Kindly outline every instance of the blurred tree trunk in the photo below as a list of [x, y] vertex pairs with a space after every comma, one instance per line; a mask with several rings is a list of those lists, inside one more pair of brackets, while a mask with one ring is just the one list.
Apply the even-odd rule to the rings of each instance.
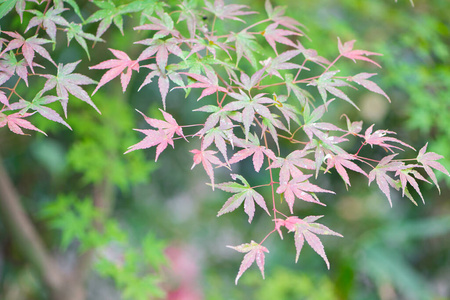
[[48, 289], [50, 299], [55, 300], [84, 300], [85, 296], [83, 274], [87, 267], [83, 264], [90, 264], [90, 258], [81, 257], [78, 271], [71, 274], [65, 274], [44, 245], [35, 227], [26, 213], [21, 204], [19, 195], [3, 165], [3, 161], [0, 156], [0, 210], [1, 220], [11, 233], [13, 239], [24, 258], [30, 263], [38, 274], [41, 280]]

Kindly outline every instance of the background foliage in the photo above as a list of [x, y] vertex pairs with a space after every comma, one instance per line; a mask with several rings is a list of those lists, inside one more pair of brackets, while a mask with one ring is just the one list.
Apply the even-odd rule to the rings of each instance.
[[[264, 236], [271, 228], [256, 215], [251, 228], [241, 210], [217, 219], [215, 215], [230, 194], [210, 192], [204, 171], [195, 169], [190, 172], [182, 144], [163, 154], [155, 165], [152, 154], [139, 151], [123, 156], [126, 146], [137, 143], [139, 138], [130, 128], [142, 128], [142, 118], [134, 111], [134, 107], [152, 117], [159, 117], [159, 97], [157, 84], [136, 93], [142, 78], [131, 81], [132, 88], [123, 93], [118, 83], [106, 85], [92, 98], [102, 115], [75, 98], [69, 100], [69, 122], [73, 132], [38, 116], [33, 119], [37, 127], [47, 132], [49, 138], [34, 134], [30, 137], [17, 136], [4, 130], [0, 132], [1, 153], [6, 166], [21, 194], [23, 203], [47, 243], [68, 266], [76, 253], [93, 248], [102, 249], [88, 278], [88, 299], [146, 299], [148, 294], [158, 296], [164, 289], [173, 300], [179, 295], [191, 295], [192, 299], [244, 299], [248, 298], [309, 299], [443, 299], [449, 298], [450, 262], [448, 242], [450, 227], [449, 185], [441, 182], [441, 195], [426, 185], [421, 186], [427, 204], [416, 207], [402, 201], [395, 201], [392, 210], [379, 191], [366, 187], [366, 182], [351, 178], [354, 189], [347, 191], [338, 177], [328, 183], [338, 196], [326, 207], [327, 222], [346, 239], [326, 239], [325, 244], [332, 267], [328, 272], [310, 249], [304, 249], [298, 264], [293, 264], [295, 249], [291, 243], [268, 242], [271, 250], [266, 262], [266, 278], [263, 282], [253, 266], [235, 288], [234, 279], [239, 263], [235, 253], [223, 245], [236, 245], [256, 235]], [[376, 121], [380, 127], [399, 132], [400, 138], [418, 148], [429, 140], [429, 149], [450, 158], [450, 49], [449, 7], [445, 0], [416, 2], [414, 9], [408, 1], [373, 1], [369, 2], [320, 0], [306, 3], [294, 1], [273, 4], [286, 5], [288, 14], [306, 26], [311, 41], [304, 44], [318, 49], [321, 56], [331, 58], [336, 55], [336, 37], [346, 40], [357, 39], [359, 47], [383, 54], [377, 83], [387, 92], [393, 103], [389, 106], [381, 96], [356, 91], [351, 99], [357, 99], [365, 125]], [[47, 299], [43, 287], [12, 241], [11, 232], [0, 222], [1, 245], [0, 260], [0, 299]], [[89, 50], [91, 61], [87, 61], [85, 48], [76, 44], [65, 48], [65, 36], [56, 35], [62, 40], [52, 54], [56, 61], [65, 63], [83, 59], [77, 69], [98, 80], [102, 75], [87, 68], [104, 60], [107, 47], [137, 54], [135, 31], [131, 29], [140, 22], [123, 15], [124, 36], [114, 27], [101, 36], [109, 44], [96, 43], [94, 50]], [[167, 105], [180, 124], [194, 123], [196, 116], [189, 112], [194, 101], [177, 102], [185, 96], [180, 90], [168, 94]], [[1, 19], [2, 29], [11, 26], [22, 32], [32, 14], [24, 13], [24, 22], [13, 12]], [[110, 199], [98, 210], [91, 204], [99, 190]], [[330, 118], [336, 122], [348, 107], [335, 105]], [[81, 14], [89, 15], [96, 9], [90, 2], [80, 2]], [[264, 14], [263, 1], [248, 2], [252, 9]], [[90, 230], [96, 221], [105, 225], [100, 236], [98, 230]], [[307, 214], [323, 214], [313, 206], [306, 206]], [[97, 25], [86, 26], [86, 31], [96, 35]], [[163, 248], [170, 261], [163, 268]], [[253, 184], [264, 183], [264, 178], [253, 177]], [[244, 174], [252, 166], [243, 164], [239, 167]], [[342, 68], [358, 68], [352, 63], [348, 63]], [[258, 18], [248, 15], [248, 24]], [[29, 95], [37, 93], [30, 85]], [[441, 162], [450, 168], [449, 159]], [[351, 119], [359, 119], [355, 112]], [[182, 274], [190, 274], [190, 281]]]

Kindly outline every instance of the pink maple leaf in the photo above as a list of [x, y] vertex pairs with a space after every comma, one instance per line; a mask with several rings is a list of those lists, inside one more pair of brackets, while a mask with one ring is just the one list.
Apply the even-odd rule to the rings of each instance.
[[23, 132], [21, 128], [23, 128], [40, 132], [45, 135], [47, 134], [33, 125], [27, 120], [23, 119], [30, 116], [34, 114], [32, 113], [26, 113], [22, 114], [18, 112], [8, 115], [7, 115], [0, 113], [0, 128], [6, 126], [4, 125], [8, 125], [8, 128], [13, 132], [17, 134], [24, 135], [28, 135]]
[[[421, 192], [418, 184], [416, 180], [417, 179], [430, 183], [430, 182], [423, 177], [420, 173], [416, 171], [411, 169], [413, 167], [418, 167], [418, 165], [407, 165], [402, 168], [397, 170], [395, 174], [395, 175], [400, 177], [400, 181], [402, 189], [402, 197], [403, 195], [404, 197], [407, 184], [408, 183], [412, 186], [419, 195], [424, 203], [425, 203], [424, 199]], [[413, 201], [416, 205], [415, 201]], [[412, 174], [413, 176], [409, 175]]]
[[[127, 54], [122, 51], [109, 48], [109, 49], [117, 59], [111, 59], [100, 63], [96, 65], [88, 68], [91, 69], [110, 69], [102, 77], [100, 81], [92, 94], [93, 96], [99, 88], [113, 79], [118, 76], [121, 75], [120, 77], [123, 91], [125, 91], [130, 81], [133, 70], [139, 71], [139, 62], [136, 60], [131, 60]], [[122, 72], [127, 69], [126, 73]]]
[[193, 158], [194, 162], [191, 168], [192, 169], [198, 164], [202, 163], [203, 167], [210, 178], [211, 180], [212, 189], [214, 190], [214, 175], [213, 164], [216, 165], [223, 165], [223, 163], [214, 155], [218, 152], [217, 151], [207, 150], [199, 150], [196, 149], [189, 151], [194, 154]]
[[378, 130], [372, 133], [373, 128], [374, 124], [373, 123], [365, 132], [365, 142], [371, 146], [376, 145], [380, 146], [388, 150], [393, 153], [394, 151], [390, 148], [393, 148], [398, 149], [403, 151], [403, 149], [397, 146], [391, 145], [392, 144], [387, 144], [387, 142], [394, 142], [410, 148], [414, 150], [415, 150], [413, 147], [395, 138], [386, 136], [388, 134], [396, 134], [395, 132], [386, 130]]
[[328, 172], [328, 170], [334, 167], [346, 184], [350, 185], [349, 177], [345, 168], [358, 172], [362, 174], [367, 177], [368, 176], [358, 165], [351, 161], [355, 159], [355, 157], [346, 153], [341, 153], [336, 155], [331, 154], [327, 154], [325, 157], [327, 165], [327, 167], [324, 173]]
[[353, 60], [355, 62], [357, 61], [355, 60], [360, 60], [367, 61], [381, 68], [379, 64], [372, 60], [366, 57], [367, 56], [375, 55], [382, 56], [382, 54], [367, 51], [363, 50], [353, 50], [353, 44], [354, 44], [356, 40], [352, 40], [344, 43], [345, 44], [342, 44], [338, 36], [338, 46], [340, 54], [343, 56]]
[[330, 229], [324, 225], [319, 223], [315, 223], [313, 222], [324, 216], [308, 216], [303, 219], [293, 216], [286, 219], [285, 221], [281, 220], [278, 222], [279, 226], [285, 226], [290, 232], [294, 232], [294, 238], [296, 250], [296, 262], [297, 262], [305, 240], [311, 247], [314, 251], [322, 257], [326, 264], [328, 269], [330, 268], [329, 262], [325, 253], [323, 244], [322, 243], [316, 234], [327, 235], [332, 235], [336, 236], [343, 237], [342, 235]]
[[327, 190], [320, 187], [309, 182], [308, 179], [313, 175], [311, 174], [307, 175], [300, 175], [294, 178], [288, 182], [281, 182], [280, 185], [276, 191], [279, 194], [284, 194], [284, 198], [285, 198], [291, 212], [293, 214], [293, 208], [294, 202], [296, 197], [307, 202], [310, 202], [326, 206], [324, 203], [320, 202], [316, 195], [313, 193], [319, 192], [323, 192], [335, 194], [333, 191]]
[[389, 186], [393, 187], [394, 189], [398, 190], [397, 183], [393, 178], [386, 174], [387, 171], [396, 171], [404, 167], [404, 163], [397, 161], [391, 161], [397, 154], [393, 154], [383, 158], [375, 168], [369, 173], [368, 177], [369, 181], [369, 186], [372, 181], [376, 179], [376, 182], [378, 186], [383, 193], [388, 199], [390, 205], [392, 208], [392, 199], [391, 201]]
[[51, 42], [51, 41], [34, 36], [27, 39], [23, 38], [19, 33], [7, 31], [1, 31], [13, 38], [8, 44], [8, 45], [2, 52], [2, 54], [10, 50], [13, 50], [18, 48], [22, 48], [22, 53], [28, 65], [34, 74], [33, 64], [33, 60], [36, 52], [43, 57], [52, 63], [56, 66], [56, 64], [51, 57], [47, 50], [40, 45]]
[[81, 60], [75, 62], [64, 65], [59, 63], [58, 68], [57, 75], [45, 74], [41, 76], [47, 78], [47, 80], [41, 93], [50, 90], [56, 87], [57, 94], [60, 98], [61, 103], [66, 117], [67, 117], [67, 105], [69, 98], [69, 93], [82, 100], [90, 105], [100, 113], [98, 109], [92, 101], [87, 92], [79, 86], [82, 85], [94, 84], [97, 82], [84, 75], [77, 73], [72, 73]]
[[210, 2], [205, 0], [206, 7], [204, 9], [211, 12], [221, 20], [226, 19], [230, 19], [240, 21], [244, 23], [244, 21], [236, 16], [254, 14], [257, 12], [249, 11], [242, 11], [243, 8], [248, 8], [248, 5], [241, 5], [235, 4], [225, 5], [223, 0], [215, 0], [214, 4], [210, 3]]
[[353, 81], [362, 86], [368, 90], [379, 94], [383, 96], [388, 99], [389, 102], [391, 102], [390, 98], [387, 95], [375, 82], [368, 80], [367, 79], [375, 75], [377, 75], [377, 73], [367, 73], [363, 72], [365, 73], [360, 73], [356, 75], [352, 76], [347, 79], [349, 81]]
[[297, 46], [293, 41], [286, 37], [287, 36], [293, 35], [297, 36], [301, 36], [301, 34], [297, 32], [294, 32], [289, 30], [281, 29], [277, 29], [278, 24], [277, 23], [273, 23], [268, 26], [267, 27], [262, 33], [266, 40], [276, 53], [278, 54], [276, 47], [276, 42], [279, 43], [289, 46], [294, 47], [294, 48]]
[[269, 0], [265, 0], [265, 9], [267, 13], [269, 18], [277, 24], [279, 24], [287, 28], [297, 31], [302, 34], [304, 33], [297, 27], [299, 26], [304, 27], [304, 25], [303, 25], [296, 20], [290, 17], [284, 15], [285, 13], [285, 8], [278, 6], [274, 8], [271, 4]]
[[438, 189], [440, 194], [440, 189], [438, 184], [437, 179], [432, 169], [432, 168], [440, 171], [450, 177], [449, 173], [441, 163], [437, 162], [437, 160], [444, 158], [444, 157], [433, 152], [426, 152], [428, 143], [422, 148], [421, 148], [419, 152], [417, 157], [417, 161], [421, 164], [426, 172], [430, 177]]
[[227, 90], [223, 87], [219, 86], [217, 75], [212, 71], [208, 69], [205, 69], [206, 75], [206, 77], [198, 74], [181, 72], [178, 74], [183, 74], [188, 76], [198, 81], [194, 83], [186, 86], [186, 88], [192, 87], [193, 88], [204, 88], [204, 89], [201, 94], [201, 96], [196, 100], [199, 100], [204, 97], [212, 94], [218, 91], [223, 91], [221, 92], [227, 93]]
[[254, 190], [249, 184], [243, 176], [232, 174], [234, 175], [233, 179], [238, 178], [242, 181], [243, 185], [239, 184], [236, 182], [228, 182], [217, 184], [216, 187], [227, 192], [234, 193], [234, 195], [229, 198], [220, 210], [216, 216], [220, 216], [226, 213], [232, 212], [244, 203], [244, 210], [249, 218], [248, 220], [250, 224], [254, 216], [255, 208], [255, 203], [257, 204], [266, 211], [268, 215], [270, 215], [265, 202], [263, 196]]
[[271, 164], [269, 168], [280, 168], [279, 179], [280, 183], [286, 183], [290, 180], [291, 176], [294, 178], [304, 174], [300, 169], [306, 169], [315, 170], [315, 165], [313, 160], [303, 157], [310, 152], [305, 151], [295, 150], [289, 154], [286, 158], [279, 158]]
[[242, 244], [238, 246], [227, 246], [227, 247], [235, 250], [242, 253], [248, 253], [244, 257], [242, 261], [236, 278], [235, 283], [237, 285], [239, 279], [248, 268], [252, 265], [255, 259], [264, 280], [264, 272], [265, 256], [264, 252], [269, 253], [267, 248], [257, 243], [252, 240], [251, 243]]
[[144, 118], [147, 123], [151, 126], [159, 130], [146, 129], [148, 130], [137, 129], [133, 129], [147, 135], [143, 140], [136, 144], [129, 147], [129, 149], [123, 154], [136, 150], [149, 148], [157, 145], [155, 161], [157, 160], [162, 151], [166, 149], [167, 145], [174, 147], [173, 138], [175, 133], [181, 137], [185, 138], [181, 126], [179, 126], [174, 118], [170, 114], [166, 112], [161, 110], [162, 113], [166, 121], [156, 119], [147, 117], [141, 112], [137, 110]]
[[263, 163], [264, 159], [264, 155], [266, 155], [269, 159], [274, 160], [276, 160], [276, 157], [272, 150], [266, 148], [266, 147], [258, 145], [254, 145], [250, 144], [248, 147], [237, 152], [233, 155], [229, 161], [230, 164], [233, 164], [245, 159], [246, 158], [253, 155], [252, 161], [256, 172], [259, 172]]

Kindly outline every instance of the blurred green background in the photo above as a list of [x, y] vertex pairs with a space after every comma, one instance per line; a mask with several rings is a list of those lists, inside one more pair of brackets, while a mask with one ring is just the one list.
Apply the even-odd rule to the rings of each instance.
[[[251, 266], [235, 287], [234, 282], [242, 256], [224, 246], [262, 239], [272, 228], [272, 223], [258, 210], [251, 226], [241, 210], [216, 218], [216, 214], [230, 194], [219, 191], [211, 192], [206, 174], [200, 167], [190, 170], [191, 154], [187, 151], [196, 147], [196, 143], [176, 142], [174, 150], [168, 148], [154, 164], [154, 149], [121, 154], [143, 137], [130, 129], [147, 127], [135, 108], [153, 117], [159, 117], [160, 98], [156, 83], [136, 92], [143, 78], [134, 77], [127, 91], [122, 93], [117, 79], [103, 87], [93, 98], [102, 116], [76, 98], [69, 101], [69, 122], [74, 132], [38, 117], [33, 120], [49, 137], [33, 133], [31, 137], [16, 136], [2, 127], [0, 150], [5, 165], [21, 195], [24, 206], [44, 238], [59, 260], [71, 260], [83, 217], [81, 205], [95, 187], [102, 187], [108, 195], [108, 213], [115, 222], [110, 232], [112, 239], [122, 240], [125, 233], [128, 247], [141, 249], [145, 238], [151, 239], [144, 255], [152, 256], [151, 252], [165, 248], [169, 261], [162, 275], [168, 283], [165, 290], [179, 290], [186, 283], [185, 298], [172, 294], [170, 299], [314, 299], [320, 300], [333, 299], [450, 299], [450, 180], [439, 174], [441, 194], [432, 185], [420, 184], [426, 203], [415, 206], [398, 193], [394, 193], [392, 209], [381, 192], [358, 175], [351, 177], [352, 186], [348, 192], [339, 176], [321, 176], [337, 195], [323, 199], [327, 207], [304, 205], [295, 212], [300, 216], [325, 214], [322, 223], [345, 235], [343, 239], [324, 237], [323, 242], [332, 267], [329, 272], [321, 259], [308, 246], [303, 250], [298, 263], [294, 264], [295, 250], [292, 235], [286, 234], [283, 242], [274, 234], [267, 240], [266, 279], [262, 280], [256, 266]], [[329, 118], [337, 120], [343, 112], [353, 120], [364, 120], [364, 129], [374, 123], [378, 127], [396, 131], [400, 139], [419, 149], [428, 142], [428, 150], [444, 155], [447, 159], [440, 161], [450, 169], [450, 6], [448, 0], [415, 1], [415, 8], [406, 0], [366, 1], [340, 0], [292, 1], [272, 1], [273, 5], [286, 5], [287, 14], [306, 26], [308, 38], [301, 39], [304, 47], [318, 49], [320, 55], [332, 60], [338, 55], [337, 36], [343, 41], [357, 39], [355, 48], [382, 53], [377, 60], [384, 68], [369, 70], [378, 73], [377, 82], [392, 99], [392, 103], [374, 93], [355, 92], [350, 96], [362, 109], [358, 112], [342, 101], [331, 110]], [[12, 241], [11, 235], [0, 220], [0, 299], [47, 299], [39, 281]], [[83, 59], [76, 70], [98, 80], [102, 73], [88, 71], [88, 67], [105, 60], [106, 47], [123, 50], [134, 58], [142, 49], [132, 43], [140, 38], [131, 28], [139, 21], [126, 18], [124, 37], [113, 27], [103, 37], [109, 45], [98, 43], [91, 52], [91, 62], [80, 46], [56, 48], [53, 57], [65, 63]], [[88, 278], [88, 299], [121, 299], [115, 283], [108, 279], [108, 269], [100, 265]], [[198, 106], [194, 98], [185, 100], [180, 89], [168, 94], [167, 110], [176, 117], [179, 124], [193, 124], [198, 117], [190, 111]], [[368, 65], [349, 61], [337, 65], [346, 74], [368, 71]], [[265, 17], [263, 1], [246, 1], [252, 10], [259, 11], [262, 16], [249, 16], [247, 24]], [[61, 232], [58, 220], [64, 217], [67, 223], [72, 222], [73, 233]], [[10, 14], [2, 21], [21, 28], [19, 18]], [[252, 184], [266, 183], [262, 172], [250, 178]], [[87, 248], [105, 246], [95, 236]], [[107, 243], [108, 248], [125, 255], [127, 250]], [[217, 171], [218, 183], [229, 180], [228, 175]], [[239, 170], [250, 177], [245, 161]], [[88, 10], [89, 4], [80, 1], [80, 8]], [[228, 30], [218, 21], [218, 30]], [[156, 252], [154, 260], [159, 261], [163, 258]], [[416, 157], [410, 150], [405, 156]], [[92, 25], [89, 30], [95, 33], [96, 26]], [[71, 202], [66, 197], [78, 199]]]

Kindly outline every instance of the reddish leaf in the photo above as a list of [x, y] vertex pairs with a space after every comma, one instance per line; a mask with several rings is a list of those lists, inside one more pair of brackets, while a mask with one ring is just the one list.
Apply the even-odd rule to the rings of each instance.
[[[417, 179], [430, 183], [429, 181], [424, 178], [421, 174], [416, 171], [411, 169], [412, 167], [416, 167], [419, 165], [408, 165], [396, 171], [395, 175], [400, 177], [400, 180], [402, 188], [402, 196], [404, 196], [407, 183], [408, 182], [416, 191], [420, 196], [423, 202], [424, 204], [425, 202], [419, 187], [418, 184], [415, 179]], [[414, 177], [410, 176], [411, 173]]]
[[169, 53], [175, 54], [181, 58], [183, 54], [181, 49], [179, 46], [180, 40], [173, 38], [165, 40], [153, 39], [148, 39], [135, 42], [135, 44], [141, 44], [149, 46], [139, 55], [137, 60], [140, 61], [148, 59], [152, 57], [156, 53], [155, 59], [158, 66], [161, 70], [165, 70], [167, 66], [168, 57]]
[[242, 244], [238, 246], [227, 246], [227, 247], [235, 250], [242, 253], [248, 253], [244, 257], [239, 270], [238, 274], [236, 278], [235, 283], [237, 285], [239, 279], [248, 268], [252, 265], [255, 259], [264, 280], [264, 272], [265, 256], [264, 252], [269, 253], [267, 248], [253, 241], [249, 244]]
[[391, 102], [390, 98], [387, 95], [377, 84], [372, 81], [368, 80], [367, 79], [375, 75], [377, 75], [377, 73], [360, 73], [356, 75], [348, 78], [347, 80], [349, 81], [353, 81], [360, 85], [364, 87], [368, 90], [379, 94], [387, 98], [389, 102]]
[[217, 76], [214, 72], [209, 70], [210, 69], [205, 69], [206, 75], [206, 77], [198, 74], [189, 73], [181, 72], [178, 74], [183, 74], [188, 76], [198, 81], [194, 83], [186, 86], [188, 89], [189, 87], [196, 88], [204, 88], [201, 95], [197, 100], [199, 100], [204, 97], [220, 91], [227, 93], [227, 90], [219, 85]]
[[403, 151], [403, 149], [397, 146], [391, 145], [392, 144], [387, 144], [387, 142], [394, 142], [410, 148], [414, 150], [415, 150], [413, 147], [395, 138], [386, 136], [386, 134], [396, 134], [395, 132], [386, 130], [378, 130], [372, 133], [373, 128], [374, 124], [373, 124], [366, 130], [365, 135], [365, 142], [370, 145], [373, 146], [373, 145], [377, 145], [389, 150], [390, 152], [394, 153], [394, 151], [390, 148], [393, 148], [398, 149]]
[[[92, 95], [94, 95], [99, 88], [116, 77], [120, 75], [122, 88], [124, 92], [129, 83], [133, 70], [139, 71], [139, 62], [136, 60], [131, 60], [127, 54], [122, 51], [109, 48], [109, 49], [117, 59], [111, 59], [91, 67], [88, 69], [110, 69], [102, 77], [100, 81], [94, 91]], [[127, 69], [126, 73], [122, 72]]]
[[210, 150], [208, 150], [202, 151], [204, 150], [198, 150], [194, 149], [194, 150], [189, 151], [194, 154], [193, 158], [194, 162], [191, 168], [191, 169], [195, 167], [197, 164], [202, 163], [203, 167], [210, 178], [211, 180], [212, 189], [214, 190], [215, 185], [214, 184], [214, 173], [212, 164], [219, 165], [223, 165], [223, 163], [214, 155], [218, 152]]
[[300, 33], [282, 29], [277, 29], [278, 24], [277, 23], [273, 23], [266, 27], [266, 28], [262, 33], [266, 40], [278, 56], [278, 53], [276, 47], [276, 42], [279, 43], [290, 46], [295, 48], [297, 46], [296, 45], [293, 41], [286, 37], [290, 35], [301, 36], [301, 34]]
[[363, 50], [353, 50], [353, 45], [356, 40], [352, 40], [344, 43], [343, 46], [338, 36], [338, 46], [340, 54], [343, 56], [353, 60], [355, 62], [357, 61], [355, 60], [360, 60], [367, 61], [381, 68], [379, 64], [372, 60], [366, 57], [367, 56], [376, 55], [381, 56], [382, 54], [367, 51]]
[[337, 155], [328, 154], [325, 156], [327, 167], [324, 173], [328, 172], [332, 168], [334, 167], [346, 184], [350, 185], [349, 177], [345, 169], [346, 168], [362, 174], [367, 177], [369, 176], [357, 165], [350, 160], [355, 160], [355, 157], [346, 153], [341, 153]]
[[1, 103], [6, 106], [9, 107], [9, 103], [8, 98], [4, 92], [0, 90], [0, 103]]
[[69, 93], [87, 103], [96, 109], [100, 114], [100, 112], [91, 99], [86, 91], [79, 86], [82, 85], [94, 84], [97, 82], [84, 75], [77, 73], [72, 73], [81, 60], [77, 61], [78, 62], [70, 63], [65, 65], [61, 64], [58, 65], [58, 70], [56, 76], [48, 74], [42, 75], [44, 77], [48, 79], [44, 86], [42, 92], [50, 90], [56, 87], [57, 94], [60, 98], [61, 103], [66, 117], [67, 119], [67, 105], [69, 97]]
[[284, 79], [278, 71], [278, 70], [299, 69], [308, 69], [297, 64], [289, 62], [287, 62], [301, 53], [301, 50], [289, 50], [291, 51], [286, 51], [274, 58], [273, 59], [270, 57], [264, 61], [261, 62], [265, 69], [268, 75], [274, 75], [282, 79]]
[[307, 85], [317, 86], [319, 92], [325, 104], [327, 101], [327, 92], [346, 101], [352, 105], [359, 110], [355, 103], [348, 98], [348, 96], [336, 87], [345, 86], [352, 86], [345, 82], [339, 79], [333, 79], [334, 75], [335, 75], [340, 71], [330, 71], [323, 74], [316, 80], [314, 80]]
[[370, 172], [368, 177], [369, 179], [369, 186], [373, 180], [376, 179], [377, 184], [381, 191], [385, 194], [388, 199], [390, 205], [392, 208], [392, 202], [391, 200], [389, 186], [393, 187], [393, 188], [398, 190], [397, 186], [396, 181], [386, 174], [387, 171], [396, 171], [400, 169], [404, 166], [404, 163], [395, 161], [393, 163], [392, 160], [397, 154], [393, 154], [383, 158], [375, 168]]
[[433, 152], [426, 152], [427, 147], [428, 143], [424, 146], [424, 147], [420, 149], [419, 154], [418, 152], [417, 160], [423, 167], [426, 172], [431, 178], [433, 182], [436, 186], [438, 189], [440, 194], [440, 190], [437, 179], [432, 169], [432, 168], [438, 170], [442, 172], [448, 176], [450, 176], [450, 174], [449, 173], [441, 163], [437, 162], [437, 160], [444, 158], [444, 157]]
[[229, 182], [217, 184], [216, 187], [225, 191], [230, 192], [235, 194], [229, 198], [220, 210], [217, 215], [218, 216], [228, 213], [233, 211], [244, 203], [244, 212], [249, 216], [248, 220], [250, 224], [254, 216], [255, 208], [255, 203], [257, 204], [266, 211], [268, 215], [270, 215], [263, 197], [262, 195], [255, 191], [243, 177], [239, 175], [234, 175], [242, 181], [243, 185], [239, 184], [235, 182]]
[[156, 153], [155, 162], [157, 160], [162, 151], [166, 149], [167, 145], [169, 144], [174, 147], [173, 141], [173, 137], [175, 133], [181, 137], [185, 138], [181, 126], [179, 126], [174, 118], [168, 113], [161, 110], [162, 113], [166, 121], [150, 118], [144, 115], [142, 112], [138, 111], [144, 118], [147, 123], [151, 126], [159, 130], [149, 130], [133, 129], [147, 135], [143, 140], [136, 144], [129, 147], [127, 151], [123, 154], [136, 150], [148, 148], [155, 146], [157, 146]]
[[23, 132], [21, 128], [23, 128], [40, 132], [46, 135], [46, 133], [42, 131], [33, 125], [27, 120], [23, 119], [30, 116], [34, 113], [28, 113], [22, 114], [18, 112], [9, 115], [5, 115], [1, 113], [0, 114], [0, 128], [6, 126], [4, 125], [8, 125], [8, 128], [13, 132], [17, 134], [24, 135], [28, 135]]
[[310, 183], [307, 179], [313, 175], [309, 174], [310, 175], [300, 175], [294, 178], [290, 181], [286, 183], [282, 182], [276, 191], [279, 194], [284, 194], [284, 198], [285, 198], [291, 212], [293, 214], [293, 208], [294, 202], [296, 197], [307, 202], [311, 202], [325, 206], [315, 195], [314, 193], [319, 192], [323, 192], [335, 194], [334, 192], [321, 188], [318, 186]]
[[328, 269], [330, 268], [329, 262], [325, 253], [323, 245], [320, 240], [315, 234], [328, 235], [332, 235], [336, 236], [343, 237], [342, 235], [319, 223], [315, 223], [313, 222], [322, 217], [323, 216], [309, 216], [303, 219], [293, 216], [287, 218], [284, 222], [280, 222], [280, 225], [285, 226], [290, 232], [294, 231], [294, 236], [296, 251], [296, 262], [297, 262], [305, 240], [311, 247], [314, 251], [322, 257], [326, 264]]
[[235, 4], [225, 5], [223, 0], [215, 0], [214, 4], [210, 3], [209, 1], [205, 0], [205, 4], [206, 6], [205, 10], [207, 10], [211, 12], [221, 20], [226, 19], [230, 19], [240, 21], [244, 23], [244, 21], [236, 16], [254, 14], [257, 12], [247, 11], [242, 11], [243, 8], [248, 8], [248, 5], [241, 5]]
[[2, 51], [4, 52], [15, 49], [20, 48], [22, 49], [22, 53], [28, 65], [34, 74], [33, 64], [33, 60], [36, 52], [49, 61], [56, 65], [56, 64], [53, 60], [50, 55], [45, 48], [40, 45], [45, 44], [51, 42], [51, 41], [34, 36], [25, 40], [20, 34], [13, 32], [5, 31], [1, 31], [13, 38], [8, 44], [8, 46]]
[[159, 39], [165, 37], [170, 34], [173, 36], [177, 37], [181, 36], [178, 30], [174, 29], [174, 23], [172, 19], [168, 13], [164, 13], [159, 15], [160, 19], [151, 16], [147, 16], [148, 23], [140, 26], [134, 27], [134, 30], [148, 30], [157, 31], [153, 36], [154, 39]]
[[60, 123], [72, 130], [71, 128], [56, 111], [48, 107], [44, 106], [45, 105], [59, 100], [59, 98], [55, 96], [42, 96], [42, 92], [39, 92], [31, 102], [20, 99], [19, 102], [16, 102], [10, 105], [10, 109], [15, 110], [21, 109], [20, 113], [22, 114], [26, 113], [30, 109], [34, 110], [40, 114], [40, 115], [49, 120]]
[[279, 158], [271, 164], [269, 168], [280, 168], [279, 176], [279, 180], [280, 184], [285, 184], [289, 181], [291, 177], [294, 178], [301, 176], [304, 172], [299, 169], [305, 169], [314, 170], [315, 168], [314, 161], [304, 157], [310, 152], [298, 150], [295, 150], [289, 154], [286, 158]]
[[69, 23], [60, 14], [67, 9], [59, 8], [56, 9], [52, 6], [44, 15], [42, 12], [35, 10], [30, 10], [28, 11], [36, 15], [35, 17], [31, 18], [27, 27], [25, 31], [26, 32], [31, 28], [38, 26], [42, 26], [50, 37], [52, 41], [56, 41], [56, 33], [57, 31], [56, 24], [63, 26], [69, 26]]
[[169, 78], [165, 72], [165, 69], [163, 69], [159, 68], [156, 64], [149, 64], [151, 65], [147, 65], [141, 66], [152, 70], [146, 77], [144, 81], [139, 88], [138, 91], [144, 86], [150, 83], [151, 82], [153, 77], [156, 76], [158, 77], [158, 85], [160, 93], [162, 98], [163, 107], [165, 110], [166, 106], [166, 99], [169, 89], [170, 84], [169, 82]]
[[304, 27], [303, 25], [296, 20], [290, 17], [285, 16], [285, 8], [278, 6], [274, 8], [272, 6], [269, 0], [265, 0], [265, 9], [268, 15], [268, 18], [275, 22], [275, 23], [296, 31], [302, 34], [303, 34], [301, 30], [297, 27], [300, 26]]
[[266, 155], [269, 159], [274, 160], [276, 160], [276, 157], [272, 150], [266, 148], [266, 147], [258, 145], [254, 145], [250, 144], [248, 147], [237, 152], [233, 155], [229, 161], [229, 164], [233, 164], [245, 159], [246, 158], [253, 155], [253, 159], [252, 159], [255, 170], [257, 173], [260, 170], [264, 160], [264, 155]]

